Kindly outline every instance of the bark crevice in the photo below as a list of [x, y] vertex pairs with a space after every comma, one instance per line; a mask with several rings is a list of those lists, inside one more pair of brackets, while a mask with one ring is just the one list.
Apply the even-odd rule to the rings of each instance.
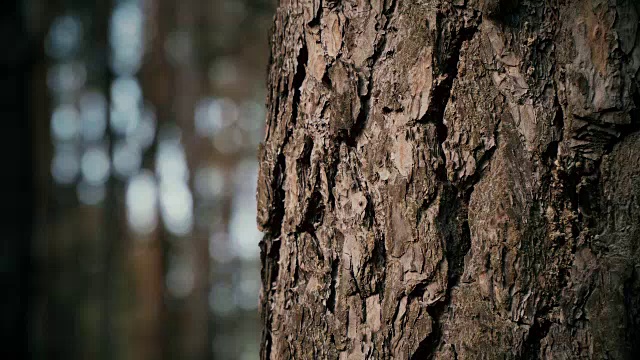
[[345, 143], [351, 147], [356, 147], [358, 138], [364, 129], [370, 115], [371, 109], [371, 99], [374, 82], [374, 70], [386, 47], [388, 26], [392, 19], [397, 7], [397, 0], [391, 0], [391, 2], [382, 14], [384, 18], [384, 23], [379, 31], [380, 39], [374, 48], [374, 51], [369, 61], [368, 70], [369, 74], [366, 81], [366, 93], [358, 95], [361, 107], [354, 124], [350, 130], [348, 135], [345, 139]]
[[445, 111], [449, 102], [453, 85], [458, 73], [458, 65], [464, 43], [472, 40], [478, 30], [479, 24], [463, 29], [455, 36], [453, 49], [443, 66], [446, 76], [435, 88], [427, 111], [423, 117], [417, 121], [421, 123], [435, 123], [441, 160], [437, 173], [441, 184], [439, 188], [441, 192], [439, 208], [441, 212], [438, 222], [445, 247], [445, 255], [448, 265], [448, 276], [447, 287], [443, 299], [431, 306], [425, 307], [432, 320], [432, 331], [426, 338], [421, 341], [411, 357], [412, 360], [425, 359], [433, 359], [437, 351], [442, 345], [443, 332], [441, 319], [450, 311], [451, 299], [451, 292], [458, 284], [464, 269], [464, 259], [471, 246], [471, 234], [468, 222], [468, 207], [474, 184], [481, 178], [479, 173], [485, 164], [489, 162], [493, 154], [495, 147], [487, 151], [481, 159], [479, 169], [466, 191], [461, 192], [447, 177], [447, 161], [443, 145], [448, 136], [448, 128], [444, 121]]

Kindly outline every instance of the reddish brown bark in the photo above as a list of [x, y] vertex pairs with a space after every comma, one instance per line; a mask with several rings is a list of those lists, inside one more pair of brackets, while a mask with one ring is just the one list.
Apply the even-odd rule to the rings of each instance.
[[263, 241], [262, 358], [419, 359], [527, 359], [631, 359], [640, 352], [639, 307], [640, 140], [637, 111], [639, 65], [638, 5], [631, 1], [406, 1], [306, 1], [282, 1], [275, 19], [269, 80], [267, 132], [262, 149], [258, 196], [258, 222], [266, 234]]

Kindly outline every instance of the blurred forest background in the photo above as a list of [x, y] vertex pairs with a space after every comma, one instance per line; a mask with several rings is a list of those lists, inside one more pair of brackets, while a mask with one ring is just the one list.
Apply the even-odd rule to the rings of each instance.
[[2, 280], [8, 290], [1, 306], [3, 350], [6, 359], [258, 359], [260, 328], [257, 308], [260, 285], [259, 234], [255, 223], [256, 149], [264, 134], [265, 73], [269, 56], [268, 35], [275, 7], [274, 0], [7, 0], [2, 17], [0, 42], [6, 46], [0, 58], [4, 164], [11, 174], [3, 202], [6, 232], [0, 255]]

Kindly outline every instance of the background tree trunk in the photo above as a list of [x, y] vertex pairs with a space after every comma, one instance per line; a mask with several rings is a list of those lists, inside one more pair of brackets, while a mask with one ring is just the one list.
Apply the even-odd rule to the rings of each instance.
[[35, 179], [33, 175], [31, 140], [33, 136], [33, 128], [27, 119], [34, 113], [30, 96], [32, 71], [36, 68], [37, 52], [34, 48], [35, 39], [30, 36], [24, 16], [17, 0], [2, 3], [2, 12], [0, 16], [0, 43], [4, 50], [0, 57], [0, 116], [3, 120], [3, 135], [0, 150], [0, 161], [3, 171], [2, 181], [3, 199], [0, 209], [2, 213], [2, 238], [0, 242], [0, 283], [2, 287], [2, 305], [0, 309], [0, 354], [9, 354], [18, 358], [26, 358], [31, 341], [30, 313], [33, 291], [33, 261], [32, 256], [33, 236], [32, 232], [35, 196], [33, 194]]
[[261, 157], [258, 197], [258, 221], [263, 230], [262, 359], [426, 359], [574, 359], [630, 359], [640, 354], [640, 143], [637, 109], [640, 55], [637, 2], [609, 0], [519, 1], [282, 0], [274, 22], [269, 82], [267, 131]]

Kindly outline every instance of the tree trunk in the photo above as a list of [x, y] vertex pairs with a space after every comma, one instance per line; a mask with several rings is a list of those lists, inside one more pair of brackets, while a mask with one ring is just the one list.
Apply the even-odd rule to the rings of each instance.
[[262, 244], [263, 284], [261, 303], [263, 322], [262, 359], [631, 359], [640, 354], [640, 159], [638, 69], [640, 65], [639, 4], [631, 0], [479, 0], [369, 0], [282, 0], [275, 18], [269, 79], [267, 133], [260, 154], [258, 221], [265, 234]]
[[0, 209], [2, 213], [2, 238], [0, 242], [0, 283], [2, 287], [2, 304], [0, 308], [0, 354], [10, 354], [18, 358], [26, 358], [29, 354], [32, 315], [34, 282], [33, 271], [33, 219], [37, 197], [33, 195], [36, 179], [33, 175], [35, 166], [31, 163], [34, 153], [34, 127], [30, 120], [35, 117], [34, 106], [42, 103], [34, 96], [35, 92], [31, 86], [32, 74], [37, 67], [38, 62], [35, 36], [29, 32], [27, 20], [18, 1], [7, 1], [2, 4], [2, 12], [0, 16], [0, 42], [4, 50], [0, 56], [0, 116], [3, 120], [0, 159], [3, 168], [2, 185], [3, 194]]

